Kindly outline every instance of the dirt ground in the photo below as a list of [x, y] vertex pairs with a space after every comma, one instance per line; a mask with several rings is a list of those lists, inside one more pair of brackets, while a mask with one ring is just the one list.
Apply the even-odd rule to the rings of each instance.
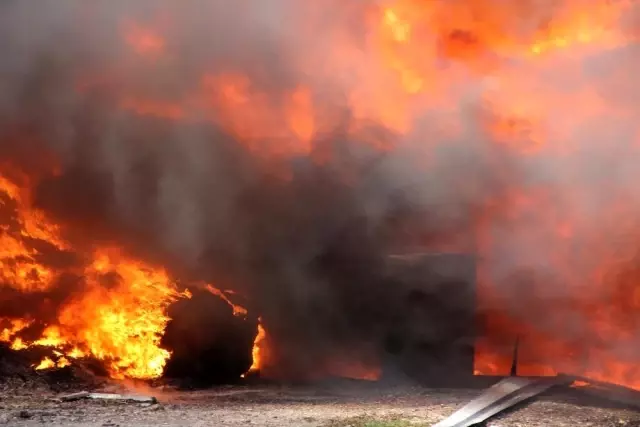
[[[52, 399], [60, 394], [50, 390], [13, 384], [0, 386], [0, 424], [10, 426], [92, 426], [99, 427], [134, 426], [138, 427], [185, 426], [240, 427], [253, 426], [278, 427], [282, 426], [309, 427], [348, 426], [357, 427], [367, 425], [348, 421], [355, 417], [364, 416], [372, 419], [392, 417], [413, 422], [417, 425], [428, 426], [444, 418], [482, 390], [434, 390], [415, 386], [385, 387], [375, 384], [339, 382], [335, 383], [301, 387], [285, 386], [235, 386], [196, 391], [180, 391], [166, 387], [161, 387], [136, 391], [156, 396], [159, 404], [123, 403], [110, 401], [82, 400], [70, 402], [57, 402]], [[605, 402], [595, 402], [585, 399], [578, 391], [555, 391], [490, 422], [487, 426], [552, 427], [556, 426], [629, 427], [640, 427], [640, 414], [628, 409], [612, 407]], [[101, 392], [123, 392], [123, 385], [103, 385]]]

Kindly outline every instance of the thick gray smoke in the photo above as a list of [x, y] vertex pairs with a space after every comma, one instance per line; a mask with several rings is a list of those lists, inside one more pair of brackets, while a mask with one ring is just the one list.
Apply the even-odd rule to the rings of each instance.
[[[556, 158], [519, 156], [491, 140], [486, 125], [488, 114], [519, 114], [509, 110], [513, 78], [525, 75], [518, 96], [541, 92], [527, 83], [526, 76], [544, 76], [549, 88], [570, 98], [588, 82], [607, 105], [621, 105], [631, 92], [603, 83], [611, 58], [586, 63], [586, 70], [575, 79], [575, 62], [558, 61], [570, 71], [503, 62], [505, 82], [468, 72], [452, 62], [443, 75], [466, 78], [447, 92], [453, 111], [407, 109], [416, 131], [401, 136], [375, 120], [353, 131], [357, 115], [348, 99], [349, 91], [366, 70], [370, 79], [377, 78], [377, 55], [368, 43], [371, 2], [323, 2], [321, 6], [295, 0], [251, 1], [113, 1], [107, 2], [6, 0], [0, 6], [0, 158], [28, 172], [45, 174], [36, 191], [36, 202], [52, 216], [73, 228], [71, 240], [122, 243], [135, 253], [168, 266], [183, 280], [204, 280], [246, 295], [249, 312], [261, 315], [283, 354], [284, 367], [303, 371], [340, 351], [371, 344], [389, 317], [385, 303], [393, 291], [383, 281], [384, 256], [400, 244], [437, 243], [475, 252], [473, 230], [492, 202], [498, 213], [487, 226], [494, 245], [488, 249], [489, 272], [501, 284], [514, 280], [513, 272], [531, 269], [560, 278], [560, 267], [549, 262], [547, 243], [529, 238], [548, 226], [544, 217], [509, 222], [515, 189], [540, 186], [550, 190], [545, 201], [561, 203], [587, 218], [582, 226], [591, 231], [598, 216], [594, 215], [615, 191], [621, 197], [634, 182], [628, 142], [638, 110], [632, 106], [618, 124], [591, 122], [577, 134], [561, 134], [566, 129], [577, 129], [566, 115], [566, 101], [546, 106], [551, 113], [523, 102], [523, 113], [545, 114], [548, 143], [578, 147], [577, 155]], [[288, 143], [281, 138], [262, 138], [258, 152], [215, 123], [217, 119], [172, 120], [121, 108], [123, 95], [152, 99], [179, 100], [205, 75], [222, 75], [241, 71], [275, 106], [282, 102], [282, 95], [305, 85], [338, 120], [314, 136], [312, 155], [275, 156]], [[125, 34], [138, 24], [158, 29], [166, 44], [162, 57], [143, 61], [127, 42]], [[518, 299], [528, 291], [505, 286], [517, 313], [521, 307]], [[339, 45], [345, 46], [345, 60], [331, 68]], [[372, 139], [397, 148], [390, 150], [363, 143]], [[450, 120], [458, 122], [454, 138], [445, 130]], [[597, 170], [604, 167], [617, 173], [606, 178]], [[635, 215], [639, 192], [630, 191]], [[540, 135], [522, 135], [525, 146]], [[52, 158], [57, 172], [49, 175]], [[246, 128], [257, 123], [248, 118]], [[596, 138], [611, 142], [594, 144]]]
[[[367, 36], [355, 23], [362, 23], [370, 4], [330, 7], [320, 10], [287, 0], [268, 2], [268, 7], [246, 2], [205, 1], [175, 2], [153, 1], [88, 4], [81, 2], [4, 2], [1, 11], [0, 117], [1, 155], [15, 167], [42, 175], [34, 201], [50, 215], [69, 226], [70, 239], [88, 244], [114, 242], [138, 255], [165, 265], [184, 281], [203, 280], [244, 295], [251, 316], [262, 315], [285, 375], [298, 377], [313, 373], [341, 353], [356, 351], [354, 359], [371, 357], [376, 365], [376, 346], [388, 315], [385, 302], [393, 290], [383, 284], [383, 261], [394, 240], [393, 226], [415, 211], [413, 196], [404, 192], [404, 187], [424, 185], [403, 165], [409, 154], [379, 150], [358, 140], [367, 137], [392, 145], [399, 137], [376, 122], [365, 125], [361, 136], [351, 131], [352, 117], [341, 78], [331, 79], [324, 73], [306, 75], [299, 70], [301, 59], [319, 60], [334, 48], [323, 37], [323, 32], [359, 46]], [[339, 117], [336, 125], [314, 136], [315, 152], [330, 154], [321, 162], [317, 155], [273, 156], [286, 141], [264, 138], [265, 154], [255, 152], [209, 120], [171, 120], [120, 109], [123, 94], [148, 99], [178, 99], [206, 74], [214, 75], [240, 71], [276, 106], [282, 95], [301, 85], [309, 86]], [[132, 26], [145, 24], [157, 29], [165, 40], [167, 54], [156, 60], [143, 61], [125, 40]], [[207, 342], [209, 325], [186, 322], [194, 327], [188, 332]], [[50, 159], [55, 159], [57, 173], [50, 174]], [[357, 354], [362, 347], [370, 354]], [[233, 327], [219, 323], [216, 328]]]

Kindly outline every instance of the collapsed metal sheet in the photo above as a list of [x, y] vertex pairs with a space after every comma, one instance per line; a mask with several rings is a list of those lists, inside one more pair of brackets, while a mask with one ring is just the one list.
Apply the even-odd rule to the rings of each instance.
[[492, 386], [479, 396], [441, 422], [437, 423], [434, 427], [468, 427], [486, 421], [491, 417], [523, 401], [542, 393], [552, 387], [558, 385], [569, 385], [573, 380], [563, 376], [556, 377], [533, 378], [519, 377], [511, 377], [505, 378]]
[[585, 377], [566, 375], [566, 377], [571, 378], [578, 383], [584, 383], [584, 385], [574, 387], [574, 389], [578, 391], [601, 399], [605, 399], [617, 404], [620, 404], [637, 409], [640, 409], [640, 391], [616, 384], [599, 381]]

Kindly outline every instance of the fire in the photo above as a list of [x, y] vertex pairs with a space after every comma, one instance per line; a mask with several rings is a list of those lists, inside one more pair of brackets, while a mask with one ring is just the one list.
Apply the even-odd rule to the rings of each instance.
[[356, 359], [348, 360], [342, 360], [338, 358], [330, 363], [327, 369], [331, 375], [338, 377], [368, 381], [376, 381], [380, 379], [382, 375], [382, 370], [379, 365], [379, 364], [365, 363]]
[[165, 42], [164, 38], [149, 27], [143, 26], [135, 22], [129, 21], [124, 27], [124, 36], [125, 40], [132, 50], [141, 55], [148, 56], [158, 56], [165, 52]]
[[[47, 294], [59, 286], [58, 282], [64, 275], [73, 274], [82, 279], [82, 290], [69, 296], [57, 311], [56, 318], [42, 329], [37, 337], [23, 333], [30, 328], [41, 326], [37, 318], [0, 318], [0, 341], [9, 343], [12, 349], [18, 351], [37, 346], [51, 349], [53, 355], [44, 357], [33, 369], [42, 370], [69, 366], [73, 360], [89, 357], [103, 362], [111, 377], [118, 379], [128, 378], [147, 379], [160, 377], [171, 354], [160, 346], [160, 341], [169, 320], [167, 310], [170, 304], [178, 299], [192, 297], [188, 291], [180, 291], [166, 270], [129, 257], [121, 249], [114, 247], [99, 247], [92, 250], [81, 265], [62, 270], [49, 265], [38, 248], [43, 245], [33, 245], [33, 241], [44, 242], [59, 251], [72, 249], [72, 244], [63, 238], [63, 228], [49, 221], [44, 213], [31, 206], [29, 192], [0, 175], [0, 198], [6, 210], [14, 211], [15, 223], [2, 228], [0, 238], [4, 243], [0, 259], [0, 274], [4, 285], [26, 294]], [[235, 316], [246, 317], [247, 310], [231, 301], [232, 291], [221, 291], [208, 284], [204, 288], [229, 304]]]
[[22, 350], [32, 346], [48, 347], [60, 353], [56, 362], [47, 356], [35, 369], [68, 366], [70, 359], [90, 356], [103, 361], [113, 378], [154, 378], [160, 376], [170, 353], [158, 345], [169, 319], [166, 312], [169, 305], [178, 298], [190, 297], [187, 292], [180, 292], [166, 271], [128, 257], [116, 248], [99, 248], [94, 251], [85, 266], [62, 271], [48, 265], [34, 241], [43, 242], [58, 250], [65, 250], [71, 246], [61, 236], [61, 228], [47, 220], [45, 214], [30, 206], [28, 194], [3, 176], [0, 183], [4, 208], [15, 211], [15, 224], [4, 226], [0, 239], [5, 243], [0, 254], [0, 276], [4, 285], [27, 294], [47, 293], [58, 286], [57, 280], [64, 274], [75, 274], [83, 280], [83, 290], [64, 302], [54, 322], [45, 327], [38, 338], [28, 339], [20, 334], [34, 324], [36, 320], [27, 318], [10, 318], [3, 320], [6, 325], [1, 331], [0, 340], [10, 343], [11, 349]]
[[22, 330], [28, 327], [33, 322], [25, 319], [10, 319], [6, 322], [10, 325], [1, 330], [0, 335], [0, 342], [5, 342], [10, 341], [12, 337]]
[[[69, 303], [62, 312], [59, 317], [61, 335], [68, 338], [64, 341], [85, 350], [97, 359], [106, 361], [112, 376], [118, 378], [155, 378], [161, 375], [170, 353], [159, 346], [163, 331], [170, 319], [166, 314], [168, 306], [178, 298], [189, 297], [189, 293], [179, 293], [167, 273], [161, 269], [153, 269], [142, 263], [123, 258], [117, 251], [108, 250], [94, 254], [94, 262], [86, 268], [84, 273], [87, 281], [88, 289], [76, 300]], [[110, 289], [104, 287], [104, 280], [108, 280], [108, 275], [115, 275], [121, 279]], [[60, 348], [56, 331], [50, 339], [53, 346]]]
[[[532, 3], [477, 0], [445, 2], [401, 0], [385, 2], [374, 39], [384, 66], [391, 71], [387, 80], [369, 93], [374, 105], [365, 107], [389, 127], [409, 136], [418, 126], [414, 119], [431, 115], [448, 124], [424, 152], [430, 156], [438, 144], [455, 145], [456, 138], [465, 138], [465, 131], [450, 113], [456, 109], [442, 95], [453, 95], [473, 75], [483, 107], [477, 112], [478, 138], [485, 134], [504, 153], [522, 164], [573, 165], [574, 182], [533, 182], [524, 186], [506, 169], [500, 176], [510, 183], [504, 193], [486, 201], [474, 224], [475, 245], [480, 257], [480, 306], [484, 321], [484, 335], [476, 347], [476, 374], [508, 374], [513, 346], [517, 338], [522, 336], [519, 372], [524, 375], [552, 375], [561, 371], [581, 373], [599, 379], [640, 387], [635, 358], [631, 355], [638, 344], [634, 326], [638, 307], [635, 284], [640, 276], [635, 268], [638, 240], [633, 188], [603, 197], [593, 207], [593, 188], [582, 182], [578, 165], [590, 150], [605, 153], [585, 129], [598, 129], [594, 122], [606, 118], [612, 128], [630, 126], [639, 111], [605, 95], [615, 79], [622, 88], [624, 76], [588, 76], [582, 67], [621, 48], [637, 47], [637, 34], [625, 27], [625, 15], [636, 7], [632, 2], [588, 1], [563, 1], [549, 7], [534, 7]], [[614, 138], [622, 156], [637, 156], [637, 133], [621, 131]], [[504, 276], [511, 254], [521, 254], [517, 263], [530, 269]], [[392, 99], [393, 114], [381, 108], [381, 100]], [[549, 276], [537, 275], [541, 271], [553, 272]], [[565, 79], [565, 83], [553, 82], [553, 78]], [[359, 100], [355, 111], [363, 108]], [[562, 193], [556, 187], [569, 189]]]
[[56, 361], [48, 357], [44, 357], [37, 365], [33, 365], [35, 370], [46, 370], [56, 368], [63, 368], [71, 365], [71, 362], [66, 358], [62, 356], [59, 356]]
[[261, 372], [260, 371], [263, 365], [267, 341], [267, 335], [265, 330], [262, 324], [262, 319], [258, 319], [257, 334], [254, 340], [252, 351], [252, 364], [249, 369], [245, 375], [257, 372]]
[[[66, 303], [60, 312], [56, 323], [44, 329], [40, 338], [27, 343], [21, 336], [12, 339], [12, 349], [22, 349], [32, 346], [50, 347], [59, 351], [62, 356], [54, 366], [60, 367], [68, 365], [70, 360], [90, 356], [104, 362], [113, 378], [155, 378], [160, 376], [170, 355], [167, 350], [160, 348], [160, 338], [170, 318], [165, 314], [169, 304], [179, 298], [189, 297], [188, 292], [179, 292], [164, 270], [152, 268], [142, 263], [125, 258], [115, 249], [97, 251], [93, 258], [93, 262], [84, 269], [85, 287], [84, 292]], [[51, 359], [45, 358], [36, 369], [53, 367]], [[20, 330], [16, 326], [2, 337], [10, 339]], [[19, 320], [15, 324], [22, 326]]]
[[43, 370], [50, 369], [56, 367], [56, 363], [51, 359], [49, 357], [45, 357], [35, 368], [37, 370]]
[[120, 108], [143, 116], [151, 116], [163, 119], [178, 120], [185, 118], [185, 113], [182, 107], [169, 101], [153, 100], [149, 100], [130, 97], [124, 97], [120, 103]]
[[209, 284], [205, 284], [205, 289], [215, 296], [217, 296], [227, 303], [233, 310], [233, 316], [244, 317], [248, 314], [248, 311], [243, 307], [239, 305], [233, 303], [227, 295], [228, 291], [222, 291], [216, 288]]
[[25, 349], [29, 347], [23, 340], [22, 338], [18, 337], [11, 342], [10, 348], [13, 350], [21, 350]]
[[[57, 226], [46, 221], [41, 212], [29, 209], [29, 195], [12, 182], [5, 178], [0, 176], [0, 206], [10, 209], [13, 204], [17, 206], [14, 224], [3, 224], [0, 236], [0, 279], [7, 285], [21, 291], [41, 291], [49, 288], [55, 279], [55, 272], [38, 261], [39, 254], [37, 250], [26, 245], [25, 239], [35, 239], [44, 241], [58, 249], [65, 249], [65, 243], [58, 235], [59, 230]], [[19, 319], [14, 322], [24, 322]]]
[[[508, 373], [513, 343], [520, 336], [521, 373], [548, 375], [564, 370], [640, 387], [634, 354], [638, 344], [635, 329], [640, 301], [637, 264], [638, 226], [637, 192], [620, 184], [631, 172], [606, 159], [615, 147], [617, 157], [633, 158], [639, 154], [640, 142], [635, 102], [625, 101], [628, 65], [594, 67], [593, 60], [638, 44], [638, 32], [628, 21], [638, 7], [629, 1], [591, 0], [532, 2], [490, 0], [382, 0], [358, 9], [362, 37], [313, 16], [317, 6], [302, 6], [309, 21], [279, 30], [289, 31], [305, 45], [307, 32], [326, 35], [326, 40], [285, 61], [297, 78], [280, 85], [264, 81], [268, 63], [243, 68], [242, 60], [202, 67], [172, 80], [181, 51], [161, 26], [120, 17], [120, 44], [128, 52], [104, 70], [79, 78], [75, 85], [82, 94], [104, 93], [114, 116], [216, 126], [259, 160], [326, 159], [321, 140], [337, 128], [349, 134], [347, 139], [370, 145], [381, 152], [405, 148], [429, 178], [448, 168], [448, 153], [465, 153], [465, 163], [452, 165], [460, 170], [446, 182], [474, 212], [468, 231], [474, 242], [462, 249], [479, 252], [479, 306], [484, 322], [476, 353], [477, 374]], [[88, 356], [102, 361], [113, 377], [154, 378], [160, 376], [170, 355], [159, 343], [168, 321], [167, 310], [172, 301], [191, 296], [178, 288], [168, 270], [137, 259], [120, 246], [66, 241], [65, 224], [57, 224], [33, 206], [30, 191], [37, 184], [24, 176], [18, 181], [2, 176], [0, 180], [0, 207], [12, 212], [0, 227], [0, 279], [7, 291], [30, 295], [49, 295], [71, 275], [82, 284], [51, 318], [40, 319], [28, 314], [0, 319], [0, 338], [17, 350], [39, 345], [60, 352], [59, 358], [45, 358], [37, 368], [43, 369]], [[267, 334], [261, 320], [253, 347], [251, 372], [264, 368]], [[48, 251], [81, 253], [78, 265], [62, 268], [46, 260]], [[232, 302], [228, 293], [206, 284], [206, 290], [228, 302], [236, 316], [246, 317], [248, 310]], [[346, 362], [335, 369], [374, 379], [380, 372]], [[477, 166], [493, 173], [487, 181], [470, 171]], [[393, 137], [381, 138], [372, 126], [385, 128]], [[490, 191], [484, 187], [499, 188], [479, 201], [476, 196]], [[143, 69], [145, 80], [127, 73]], [[40, 328], [40, 337], [31, 337], [32, 328]], [[610, 187], [595, 195], [594, 186]]]
[[[313, 51], [299, 65], [302, 73], [340, 75], [329, 80], [344, 84], [342, 75], [350, 76], [344, 92], [354, 119], [349, 131], [380, 149], [392, 149], [365, 135], [366, 123], [376, 122], [410, 141], [418, 135], [426, 167], [436, 164], [436, 150], [468, 137], [467, 133], [487, 135], [500, 150], [525, 162], [546, 162], [578, 156], [581, 148], [573, 136], [593, 118], [627, 116], [602, 99], [589, 82], [579, 87], [580, 62], [634, 42], [634, 36], [619, 23], [633, 3], [604, 1], [562, 1], [540, 8], [529, 2], [388, 0], [368, 9], [366, 55], [347, 45], [339, 33], [326, 36], [341, 46], [316, 57]], [[495, 269], [504, 255], [517, 249], [502, 246], [494, 236], [497, 223], [511, 226], [511, 243], [546, 247], [544, 263], [561, 275], [557, 278], [568, 290], [559, 305], [585, 318], [589, 328], [581, 333], [593, 342], [631, 340], [624, 328], [626, 320], [615, 311], [621, 304], [629, 313], [635, 311], [634, 296], [624, 301], [621, 295], [609, 294], [610, 307], [598, 307], [581, 291], [580, 284], [589, 283], [590, 289], [606, 289], [612, 285], [606, 271], [617, 268], [615, 250], [603, 236], [616, 231], [581, 223], [579, 194], [589, 188], [576, 188], [575, 200], [568, 200], [565, 208], [540, 209], [554, 204], [555, 196], [543, 185], [519, 186], [516, 181], [504, 193], [484, 202], [470, 231], [476, 238], [474, 249], [480, 252], [480, 307], [503, 307]], [[123, 93], [119, 107], [132, 113], [170, 120], [212, 121], [256, 153], [283, 156], [309, 155], [315, 151], [315, 136], [336, 123], [312, 86], [301, 83], [276, 95], [264, 91], [248, 74], [232, 68], [216, 73], [204, 70], [193, 86], [178, 97], [166, 100]], [[535, 319], [525, 318], [497, 309], [486, 315], [485, 336], [477, 344], [476, 373], [508, 373], [514, 337], [522, 336], [522, 373], [549, 375], [565, 368], [628, 384], [634, 370], [602, 347], [576, 348], [576, 342], [553, 336], [558, 327], [537, 328]], [[156, 30], [133, 25], [126, 34], [127, 44], [140, 55], [168, 53], [167, 43]], [[476, 128], [469, 130], [461, 122], [459, 108], [452, 104], [459, 92], [467, 91], [469, 78], [478, 83], [475, 92], [482, 109], [475, 113]], [[254, 346], [252, 372], [263, 364], [264, 327], [260, 323]], [[621, 208], [602, 215], [602, 223], [613, 224], [634, 214]], [[575, 84], [562, 87], [545, 77], [558, 68]], [[437, 132], [427, 141], [419, 131], [421, 122], [436, 123]], [[55, 277], [55, 273], [28, 263], [24, 265], [39, 278]], [[569, 247], [593, 247], [593, 254], [576, 260]], [[247, 312], [230, 302], [224, 292], [209, 286], [208, 290], [228, 302], [239, 316]], [[569, 362], [580, 353], [584, 366]], [[28, 284], [20, 280], [27, 287], [39, 286], [41, 279]], [[595, 367], [588, 360], [598, 360], [602, 366]], [[353, 366], [339, 371], [358, 371]], [[501, 176], [510, 180], [506, 169]]]

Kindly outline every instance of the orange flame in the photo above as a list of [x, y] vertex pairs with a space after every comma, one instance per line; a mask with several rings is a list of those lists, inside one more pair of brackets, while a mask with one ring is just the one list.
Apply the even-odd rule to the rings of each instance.
[[[548, 7], [537, 7], [530, 2], [390, 0], [383, 6], [373, 41], [381, 53], [381, 61], [391, 73], [366, 94], [372, 105], [362, 106], [363, 100], [358, 98], [355, 110], [365, 112], [408, 137], [420, 126], [416, 119], [432, 115], [445, 124], [441, 137], [427, 143], [426, 156], [432, 155], [434, 146], [468, 138], [451, 102], [442, 97], [472, 82], [477, 84], [478, 111], [473, 113], [480, 128], [474, 138], [486, 137], [502, 151], [520, 161], [576, 165], [583, 150], [597, 150], [589, 138], [575, 136], [593, 128], [591, 122], [607, 118], [609, 128], [630, 126], [638, 111], [606, 98], [606, 84], [620, 88], [630, 76], [585, 77], [584, 70], [589, 60], [618, 48], [637, 44], [637, 34], [624, 29], [625, 14], [635, 13], [633, 1], [552, 1]], [[636, 194], [612, 196], [601, 209], [585, 214], [584, 200], [588, 200], [593, 188], [582, 182], [573, 183], [560, 203], [552, 185], [518, 185], [505, 171], [500, 175], [512, 185], [505, 196], [485, 201], [485, 208], [477, 217], [475, 248], [482, 260], [479, 269], [479, 304], [485, 316], [485, 334], [476, 347], [476, 373], [508, 374], [515, 337], [522, 336], [519, 372], [524, 375], [553, 375], [562, 371], [569, 371], [640, 388], [636, 359], [628, 353], [638, 345], [633, 324], [638, 307], [635, 288], [639, 274], [632, 266], [639, 241], [634, 219], [637, 215], [631, 203], [624, 202]], [[495, 271], [507, 254], [517, 253], [518, 243], [535, 250], [522, 250], [522, 265], [543, 265], [541, 270], [552, 271], [556, 277], [531, 280], [524, 295], [507, 295], [520, 281], [518, 277], [498, 284]], [[626, 144], [623, 155], [637, 156], [637, 139], [621, 137]], [[560, 296], [551, 302], [559, 304], [557, 311], [543, 302], [552, 287]], [[496, 235], [497, 225], [510, 232], [508, 240]], [[562, 332], [580, 323], [580, 330], [563, 338]], [[516, 309], [515, 297], [528, 309]], [[564, 83], [550, 81], [562, 75]], [[536, 251], [538, 259], [527, 259]]]
[[[169, 319], [166, 313], [169, 304], [179, 298], [190, 297], [187, 292], [178, 292], [165, 271], [161, 269], [153, 269], [142, 263], [123, 258], [116, 250], [104, 250], [95, 254], [93, 264], [85, 269], [85, 275], [89, 288], [76, 300], [69, 303], [59, 317], [60, 329], [67, 338], [66, 342], [85, 350], [98, 359], [106, 361], [112, 376], [116, 378], [155, 378], [161, 375], [170, 353], [159, 347], [160, 339]], [[105, 275], [115, 274], [121, 278], [116, 287], [106, 290], [102, 284]], [[55, 333], [52, 342], [56, 344]], [[81, 309], [90, 306], [89, 310]]]
[[24, 239], [35, 239], [44, 241], [58, 249], [66, 249], [66, 243], [58, 236], [59, 228], [54, 224], [47, 222], [41, 212], [29, 208], [29, 195], [5, 178], [0, 175], [0, 207], [14, 204], [18, 205], [16, 223], [13, 227], [9, 224], [2, 226], [0, 232], [0, 281], [20, 291], [41, 291], [49, 288], [57, 276], [54, 271], [38, 262], [37, 258], [39, 254], [37, 250], [25, 244]]
[[141, 55], [150, 56], [157, 56], [164, 53], [166, 43], [163, 37], [149, 27], [145, 27], [135, 22], [129, 22], [125, 27], [124, 38], [133, 51]]
[[249, 312], [243, 307], [239, 305], [233, 303], [229, 298], [225, 292], [218, 289], [209, 284], [205, 285], [205, 289], [215, 296], [217, 296], [227, 303], [233, 310], [233, 315], [239, 317], [245, 317]]
[[[47, 357], [35, 368], [40, 369], [66, 366], [70, 360], [88, 355], [103, 361], [114, 378], [154, 378], [161, 375], [170, 353], [159, 347], [160, 339], [169, 319], [166, 314], [169, 304], [179, 298], [190, 297], [187, 292], [179, 292], [166, 271], [126, 257], [118, 249], [102, 248], [95, 251], [91, 260], [79, 273], [85, 280], [83, 292], [68, 300], [60, 311], [57, 321], [44, 329], [40, 337], [29, 342], [18, 334], [35, 322], [29, 319], [7, 319], [9, 325], [0, 331], [0, 341], [10, 342], [11, 349], [19, 350], [34, 346], [51, 347], [62, 354], [55, 363]], [[0, 277], [5, 285], [26, 293], [49, 291], [62, 272], [47, 266], [42, 262], [39, 250], [26, 243], [36, 239], [60, 249], [70, 247], [60, 236], [60, 228], [48, 221], [43, 213], [29, 207], [29, 196], [4, 177], [0, 177], [0, 198], [6, 206], [10, 202], [16, 210], [16, 226], [0, 229], [0, 241], [4, 242], [0, 257]]]
[[43, 370], [50, 369], [56, 367], [56, 363], [51, 359], [48, 357], [44, 357], [41, 362], [35, 366], [34, 370]]
[[11, 338], [21, 331], [26, 328], [34, 322], [26, 319], [10, 319], [6, 322], [10, 325], [0, 330], [0, 342], [7, 342], [11, 341]]
[[33, 365], [35, 370], [46, 370], [56, 368], [63, 368], [71, 365], [71, 362], [66, 358], [60, 355], [56, 361], [48, 357], [44, 357], [37, 365]]
[[267, 336], [266, 331], [262, 324], [262, 320], [260, 317], [258, 320], [257, 333], [253, 343], [252, 352], [252, 364], [248, 370], [242, 377], [254, 373], [259, 372], [263, 366], [265, 353], [266, 349], [266, 344]]
[[[93, 263], [84, 270], [87, 287], [84, 292], [66, 304], [58, 317], [57, 324], [46, 327], [40, 338], [26, 343], [20, 336], [12, 340], [12, 349], [22, 349], [32, 346], [50, 347], [57, 350], [63, 355], [55, 365], [61, 367], [69, 364], [68, 359], [77, 359], [89, 355], [104, 362], [113, 378], [155, 378], [160, 376], [170, 355], [168, 351], [159, 347], [160, 340], [169, 319], [166, 313], [169, 304], [178, 298], [189, 297], [187, 292], [178, 292], [166, 273], [160, 269], [153, 269], [142, 263], [124, 258], [116, 249], [97, 251]], [[107, 289], [103, 283], [112, 274], [120, 278], [114, 286]], [[21, 330], [15, 327], [2, 335], [7, 341]], [[47, 358], [37, 368], [45, 369], [55, 366]], [[23, 327], [18, 320], [15, 325]]]

